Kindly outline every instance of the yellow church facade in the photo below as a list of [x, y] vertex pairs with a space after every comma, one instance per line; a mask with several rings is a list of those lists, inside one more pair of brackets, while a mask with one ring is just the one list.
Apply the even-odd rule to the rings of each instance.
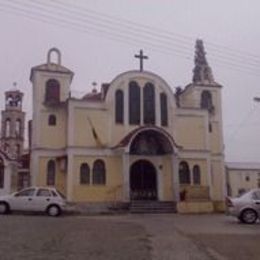
[[[222, 128], [221, 86], [214, 81], [211, 70], [207, 62], [202, 41], [196, 41], [195, 63], [192, 82], [183, 89], [178, 88], [174, 94], [172, 86], [159, 76], [140, 67], [140, 70], [125, 72], [117, 76], [108, 84], [103, 84], [99, 90], [95, 89], [81, 98], [71, 97], [70, 86], [74, 73], [61, 65], [61, 54], [58, 49], [52, 49], [48, 52], [47, 63], [32, 68], [30, 77], [33, 88], [33, 115], [31, 127], [31, 143], [30, 148], [32, 185], [55, 186], [66, 195], [69, 201], [89, 204], [130, 203], [136, 201], [166, 201], [176, 203], [179, 212], [222, 210], [224, 206], [225, 188], [224, 148]], [[57, 59], [53, 61], [54, 54]]]

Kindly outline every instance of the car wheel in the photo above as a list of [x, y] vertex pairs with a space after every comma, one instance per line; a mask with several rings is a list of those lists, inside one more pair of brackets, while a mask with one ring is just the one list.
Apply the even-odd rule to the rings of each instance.
[[9, 205], [5, 202], [0, 202], [0, 214], [7, 214], [9, 211]]
[[252, 209], [246, 209], [241, 213], [241, 217], [240, 218], [242, 222], [247, 224], [251, 224], [255, 223], [258, 217], [256, 212]]
[[59, 206], [55, 205], [52, 205], [48, 207], [47, 210], [47, 214], [50, 216], [55, 217], [60, 215], [61, 214], [61, 210]]

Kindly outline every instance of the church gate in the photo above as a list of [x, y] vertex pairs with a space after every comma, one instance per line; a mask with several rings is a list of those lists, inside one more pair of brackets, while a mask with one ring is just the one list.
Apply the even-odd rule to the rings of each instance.
[[133, 200], [157, 200], [158, 196], [157, 195], [157, 176], [156, 169], [152, 163], [146, 160], [139, 160], [132, 164], [132, 165], [130, 169], [130, 199]]

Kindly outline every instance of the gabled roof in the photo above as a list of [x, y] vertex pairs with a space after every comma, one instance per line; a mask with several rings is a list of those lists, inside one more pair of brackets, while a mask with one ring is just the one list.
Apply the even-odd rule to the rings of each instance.
[[88, 101], [93, 101], [93, 102], [97, 101], [97, 102], [102, 100], [100, 91], [99, 93], [88, 93], [85, 95], [84, 95], [82, 99]]
[[32, 80], [32, 75], [34, 71], [43, 71], [59, 73], [67, 74], [71, 74], [72, 77], [75, 74], [72, 71], [65, 67], [61, 65], [54, 63], [46, 63], [36, 66], [32, 67], [30, 76], [30, 80]]
[[92, 90], [92, 92], [85, 94], [82, 99], [88, 101], [99, 102], [104, 100], [106, 96], [108, 90], [110, 86], [110, 83], [102, 83], [101, 88], [101, 92], [99, 92], [95, 89]]

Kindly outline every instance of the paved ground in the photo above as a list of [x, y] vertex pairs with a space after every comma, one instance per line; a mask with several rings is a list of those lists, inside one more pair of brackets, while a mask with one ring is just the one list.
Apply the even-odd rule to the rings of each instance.
[[71, 216], [56, 218], [52, 218], [44, 216], [30, 216], [16, 215], [0, 216], [0, 259], [7, 260], [19, 259], [34, 260], [42, 259], [46, 260], [51, 259], [59, 260], [63, 259], [76, 260], [86, 259], [127, 260], [133, 259], [138, 260], [154, 259], [163, 260], [171, 259], [190, 260], [218, 259], [222, 260], [229, 259], [249, 260], [260, 259], [260, 224], [250, 225], [239, 224], [235, 219], [222, 215], [184, 215], [170, 214], [168, 215], [133, 215], [111, 216]]
[[182, 215], [176, 214], [174, 215], [154, 215], [150, 216], [140, 215], [130, 216], [129, 219], [131, 222], [138, 223], [145, 227], [152, 245], [152, 259], [176, 259], [193, 260], [215, 259], [224, 260], [228, 259], [251, 260], [260, 260], [260, 223], [253, 225], [247, 225], [239, 223], [235, 218], [219, 214], [217, 215]]

